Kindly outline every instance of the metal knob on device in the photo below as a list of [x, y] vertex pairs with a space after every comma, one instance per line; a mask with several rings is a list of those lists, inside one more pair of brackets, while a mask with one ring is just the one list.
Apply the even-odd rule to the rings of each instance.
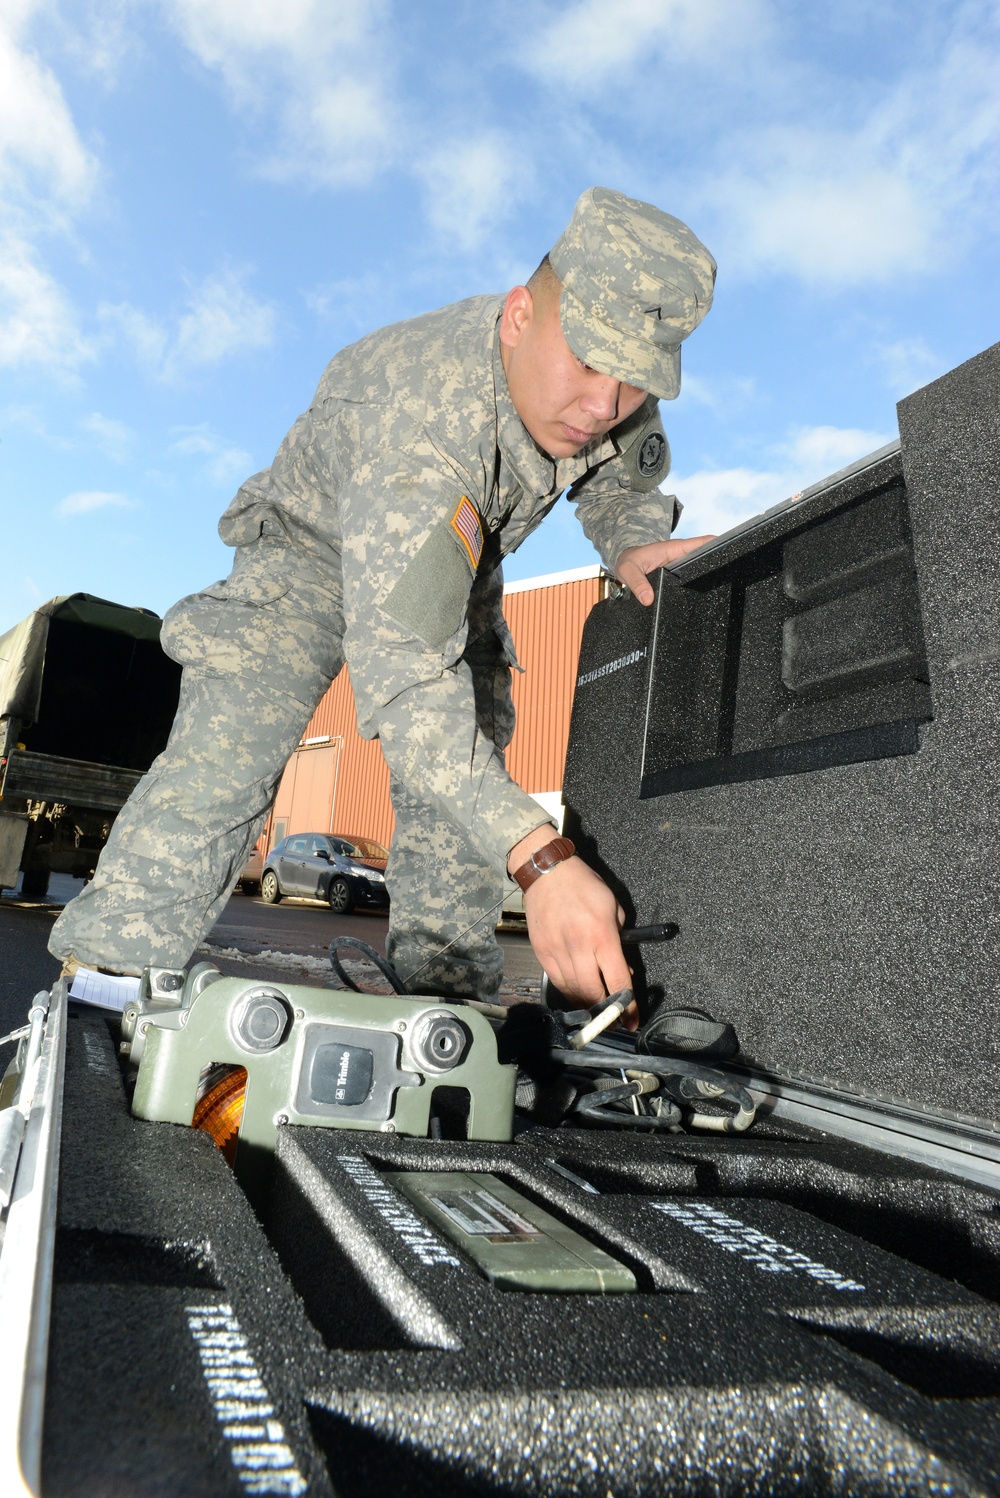
[[260, 988], [243, 995], [234, 1007], [232, 1018], [232, 1030], [234, 1037], [244, 1050], [258, 1054], [276, 1049], [283, 1041], [291, 1022], [291, 1014], [285, 997], [276, 990]]
[[424, 1072], [439, 1073], [451, 1070], [461, 1062], [468, 1043], [468, 1036], [464, 1027], [453, 1015], [443, 1012], [425, 1014], [415, 1023], [410, 1037], [409, 1048], [416, 1063]]

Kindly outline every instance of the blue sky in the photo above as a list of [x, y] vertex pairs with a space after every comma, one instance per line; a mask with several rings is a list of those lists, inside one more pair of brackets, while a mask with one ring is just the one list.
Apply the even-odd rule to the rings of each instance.
[[[895, 436], [895, 401], [1000, 338], [1000, 5], [979, 0], [606, 0], [460, 0], [422, 5], [366, 0], [0, 0], [0, 513], [4, 562], [0, 631], [52, 595], [80, 590], [158, 610], [228, 571], [229, 555], [214, 527], [240, 480], [266, 465], [335, 351], [374, 326], [523, 279], [561, 230], [580, 191], [599, 182], [651, 200], [689, 222], [720, 261], [715, 309], [685, 347], [682, 396], [663, 406], [687, 534], [723, 529]], [[506, 568], [513, 579], [585, 564], [595, 559], [565, 502]]]

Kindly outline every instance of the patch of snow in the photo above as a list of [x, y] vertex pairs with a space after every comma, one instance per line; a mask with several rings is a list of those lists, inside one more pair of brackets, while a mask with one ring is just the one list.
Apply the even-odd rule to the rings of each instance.
[[[210, 958], [223, 958], [231, 962], [270, 967], [287, 971], [292, 970], [303, 971], [320, 976], [335, 978], [329, 958], [305, 954], [288, 953], [267, 949], [254, 953], [234, 947], [221, 947], [203, 943], [197, 951]], [[374, 965], [368, 962], [341, 957], [342, 968], [353, 978], [365, 984], [366, 989], [373, 983], [383, 983], [382, 975]], [[506, 998], [536, 998], [540, 993], [540, 984], [537, 980], [523, 979], [503, 981], [500, 994]]]
[[[319, 974], [332, 974], [332, 967], [328, 957], [321, 958], [307, 954], [294, 954], [265, 949], [257, 953], [248, 952], [234, 947], [220, 947], [202, 943], [198, 950], [209, 957], [224, 958], [232, 962], [275, 967], [285, 969], [297, 969]], [[341, 963], [345, 970], [353, 974], [369, 974], [376, 970], [371, 964], [342, 958]]]

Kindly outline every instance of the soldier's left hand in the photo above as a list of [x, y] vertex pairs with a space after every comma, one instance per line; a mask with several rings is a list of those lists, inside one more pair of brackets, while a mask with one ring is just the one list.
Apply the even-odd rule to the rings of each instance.
[[706, 535], [701, 537], [654, 542], [628, 548], [620, 554], [616, 567], [616, 576], [621, 583], [630, 590], [640, 603], [648, 606], [654, 599], [653, 589], [647, 579], [649, 573], [679, 560], [689, 552], [715, 538]]

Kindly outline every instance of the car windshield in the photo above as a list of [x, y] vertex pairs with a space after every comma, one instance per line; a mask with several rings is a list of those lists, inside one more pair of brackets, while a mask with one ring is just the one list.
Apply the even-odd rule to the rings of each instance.
[[374, 840], [363, 838], [345, 839], [345, 850], [352, 856], [367, 860], [384, 861], [388, 860], [388, 850]]

